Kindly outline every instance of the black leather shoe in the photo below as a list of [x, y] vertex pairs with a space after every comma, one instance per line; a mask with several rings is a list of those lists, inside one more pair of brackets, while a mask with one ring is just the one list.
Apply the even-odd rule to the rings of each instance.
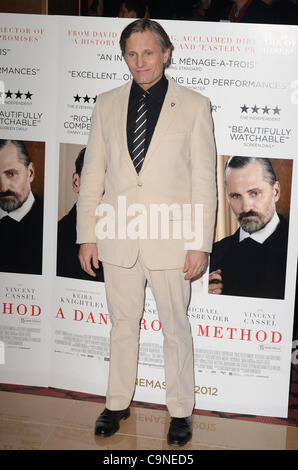
[[95, 425], [95, 434], [102, 437], [106, 437], [110, 436], [119, 430], [120, 425], [119, 424], [120, 419], [127, 419], [130, 415], [130, 409], [128, 408], [124, 410], [114, 411], [108, 410], [106, 407], [97, 419]]
[[176, 446], [182, 446], [186, 444], [190, 440], [192, 436], [192, 417], [191, 416], [184, 418], [178, 418], [172, 417], [169, 430], [167, 437], [167, 441], [169, 445]]

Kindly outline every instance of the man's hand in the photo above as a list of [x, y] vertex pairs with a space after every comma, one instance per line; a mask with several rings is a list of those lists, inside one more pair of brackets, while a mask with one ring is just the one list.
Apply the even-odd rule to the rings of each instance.
[[195, 250], [189, 250], [186, 255], [185, 264], [183, 270], [186, 274], [184, 277], [185, 280], [189, 280], [198, 277], [202, 276], [205, 271], [207, 267], [208, 261], [208, 255], [206, 252]]
[[94, 277], [96, 277], [96, 273], [92, 270], [92, 265], [93, 263], [94, 268], [98, 269], [99, 267], [98, 256], [98, 252], [96, 243], [85, 243], [80, 245], [79, 253], [78, 257], [82, 268], [85, 272]]
[[222, 270], [220, 269], [218, 269], [209, 274], [209, 281], [208, 292], [211, 294], [222, 294], [223, 287], [222, 278]]

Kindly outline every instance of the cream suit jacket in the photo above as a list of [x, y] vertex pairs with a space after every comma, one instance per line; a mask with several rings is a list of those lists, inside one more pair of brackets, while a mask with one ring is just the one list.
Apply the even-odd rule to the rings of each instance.
[[[126, 129], [127, 113], [131, 82], [98, 96], [93, 112], [91, 129], [82, 173], [78, 204], [77, 231], [77, 244], [97, 242], [99, 259], [104, 262], [124, 267], [133, 267], [140, 252], [144, 263], [148, 269], [177, 269], [183, 267], [186, 255], [184, 238], [178, 239], [171, 237], [173, 226], [182, 223], [183, 213], [168, 211], [170, 239], [150, 237], [150, 204], [174, 204], [203, 205], [203, 218], [202, 222], [203, 242], [200, 249], [206, 252], [212, 251], [216, 204], [215, 162], [216, 156], [210, 105], [209, 100], [198, 93], [178, 85], [168, 76], [169, 83], [168, 90], [141, 171], [137, 174], [128, 151]], [[137, 213], [127, 219], [127, 226], [133, 220], [140, 223], [143, 229], [147, 228], [147, 240], [144, 236], [134, 239], [130, 237], [118, 236], [118, 223], [117, 206], [120, 196], [124, 196], [126, 208], [137, 203], [147, 210], [147, 220], [137, 219]], [[95, 233], [96, 217], [95, 212], [98, 205], [103, 203], [112, 205], [116, 213], [115, 239], [97, 239]], [[108, 221], [111, 213], [105, 212], [105, 217]], [[194, 224], [194, 210], [191, 217]], [[140, 211], [138, 215], [145, 213]]]

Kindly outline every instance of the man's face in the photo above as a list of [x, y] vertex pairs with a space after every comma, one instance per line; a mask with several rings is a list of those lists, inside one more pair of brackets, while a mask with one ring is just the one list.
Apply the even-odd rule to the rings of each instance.
[[119, 17], [122, 18], [136, 18], [136, 14], [135, 10], [128, 11], [128, 10], [125, 3], [121, 3], [121, 5], [119, 13]]
[[273, 186], [264, 179], [264, 173], [263, 166], [257, 161], [253, 161], [244, 167], [237, 169], [228, 169], [226, 176], [226, 189], [228, 201], [240, 225], [246, 232], [251, 233], [255, 232], [263, 228], [273, 217], [275, 210], [275, 203], [279, 200], [280, 194], [280, 187], [277, 181]]
[[10, 142], [0, 150], [0, 207], [7, 212], [10, 212], [22, 206], [22, 205], [27, 199], [31, 189], [31, 183], [34, 178], [34, 170], [31, 162], [27, 168], [20, 160], [17, 147], [12, 143]]
[[164, 66], [168, 59], [169, 55], [169, 50], [163, 52], [155, 35], [152, 31], [148, 30], [141, 33], [134, 33], [127, 39], [125, 53], [124, 57], [128, 67], [135, 81], [145, 90], [149, 89], [152, 86], [159, 81], [163, 74]]

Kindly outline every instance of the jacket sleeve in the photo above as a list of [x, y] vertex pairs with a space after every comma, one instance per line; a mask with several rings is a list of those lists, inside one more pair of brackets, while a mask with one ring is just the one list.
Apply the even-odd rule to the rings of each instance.
[[[212, 250], [217, 202], [216, 179], [216, 150], [214, 136], [213, 120], [211, 114], [211, 106], [208, 98], [201, 96], [202, 100], [201, 105], [198, 110], [191, 136], [191, 171], [192, 191], [191, 195], [192, 199], [193, 215], [194, 213], [194, 204], [201, 204], [203, 213], [202, 221], [202, 244], [200, 250], [210, 253]], [[193, 224], [197, 225], [195, 220], [193, 218]], [[195, 230], [199, 227], [194, 226]]]
[[95, 229], [96, 221], [95, 211], [101, 199], [104, 192], [105, 183], [106, 161], [107, 163], [105, 144], [102, 129], [102, 118], [100, 110], [101, 106], [101, 97], [98, 96], [92, 115], [91, 122], [91, 128], [88, 140], [80, 182], [79, 196], [77, 206], [77, 244], [88, 243], [96, 243]]

